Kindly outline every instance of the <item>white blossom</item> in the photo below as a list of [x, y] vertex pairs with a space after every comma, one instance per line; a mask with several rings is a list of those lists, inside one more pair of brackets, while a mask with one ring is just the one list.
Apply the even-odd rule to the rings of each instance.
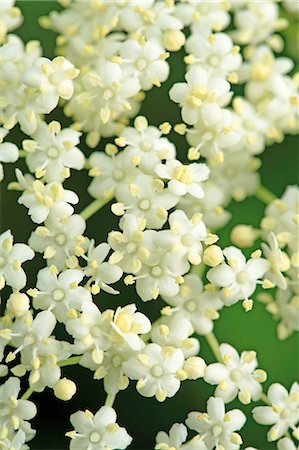
[[103, 450], [109, 448], [113, 450], [116, 449], [125, 449], [131, 443], [132, 439], [124, 428], [119, 426], [116, 422], [116, 414], [113, 408], [106, 406], [102, 406], [94, 416], [89, 410], [79, 411], [71, 415], [70, 421], [74, 427], [74, 431], [68, 432], [67, 436], [71, 438], [70, 447], [71, 450], [78, 450], [84, 448], [91, 450]]
[[2, 127], [0, 127], [0, 182], [3, 180], [4, 176], [2, 162], [7, 163], [16, 162], [19, 156], [19, 152], [18, 149], [16, 145], [10, 142], [3, 142], [3, 140], [7, 135], [9, 131]]
[[257, 422], [264, 425], [272, 425], [267, 434], [268, 441], [275, 441], [283, 436], [288, 430], [290, 428], [295, 431], [295, 426], [299, 419], [299, 386], [296, 382], [291, 385], [290, 392], [287, 391], [285, 387], [278, 383], [275, 383], [270, 386], [267, 393], [267, 397], [271, 406], [260, 406], [253, 409], [253, 416], [256, 421]]
[[13, 244], [13, 237], [9, 229], [0, 235], [0, 287], [1, 289], [6, 285], [10, 286], [14, 289], [19, 290], [26, 286], [26, 275], [21, 266], [25, 261], [33, 259], [34, 255], [34, 251], [27, 245], [22, 243]]
[[230, 410], [226, 414], [223, 399], [215, 397], [210, 397], [207, 403], [207, 413], [192, 412], [188, 414], [186, 425], [191, 429], [197, 431], [200, 435], [199, 442], [203, 442], [206, 446], [207, 450], [211, 450], [221, 446], [229, 450], [235, 450], [239, 449], [242, 442], [242, 438], [236, 431], [242, 428], [246, 421], [246, 417], [242, 411], [238, 409]]
[[257, 368], [257, 364], [256, 353], [252, 351], [245, 351], [239, 356], [238, 352], [230, 344], [221, 344], [219, 349], [223, 362], [210, 364], [206, 369], [204, 377], [205, 381], [211, 384], [217, 384], [215, 395], [222, 398], [226, 404], [231, 401], [238, 395], [239, 400], [244, 404], [248, 404], [252, 401], [256, 401], [260, 399], [262, 392], [261, 382], [265, 381], [267, 376], [265, 372]]

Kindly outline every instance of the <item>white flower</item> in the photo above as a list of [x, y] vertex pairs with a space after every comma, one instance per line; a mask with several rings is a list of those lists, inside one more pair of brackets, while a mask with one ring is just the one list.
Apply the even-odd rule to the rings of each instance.
[[207, 180], [209, 175], [210, 171], [207, 165], [202, 163], [193, 163], [188, 165], [184, 165], [176, 159], [167, 161], [166, 164], [159, 164], [154, 171], [163, 179], [170, 180], [168, 183], [168, 188], [171, 193], [181, 197], [188, 193], [196, 198], [201, 198], [204, 196], [204, 192], [201, 186], [201, 182]]
[[181, 105], [183, 111], [181, 111], [184, 122], [191, 125], [195, 124], [201, 117], [204, 112], [207, 105], [213, 104], [215, 109], [225, 106], [230, 101], [230, 84], [220, 77], [215, 77], [201, 67], [192, 67], [185, 76], [187, 83], [176, 83], [171, 89], [169, 93], [171, 100]]
[[215, 397], [210, 397], [207, 403], [207, 413], [192, 412], [188, 414], [186, 425], [200, 434], [199, 442], [203, 442], [206, 446], [207, 450], [211, 450], [222, 446], [227, 450], [238, 450], [243, 442], [239, 434], [234, 431], [240, 430], [246, 422], [246, 417], [243, 412], [237, 409], [232, 410], [225, 413], [225, 408], [223, 399]]
[[272, 426], [267, 435], [268, 441], [274, 441], [282, 437], [289, 429], [295, 430], [295, 426], [299, 419], [299, 385], [295, 381], [291, 386], [289, 394], [285, 387], [278, 383], [272, 384], [269, 388], [267, 394], [271, 406], [260, 406], [253, 409], [253, 416], [256, 421], [257, 422], [264, 425], [272, 425]]
[[163, 159], [167, 160], [175, 158], [176, 152], [175, 147], [167, 138], [162, 136], [163, 132], [156, 127], [148, 125], [147, 119], [143, 116], [138, 116], [134, 121], [134, 127], [126, 127], [119, 137], [125, 140], [128, 156], [138, 162], [138, 167], [146, 174], [153, 174], [155, 168]]
[[206, 446], [203, 442], [199, 443], [197, 439], [191, 439], [190, 441], [186, 441], [188, 433], [187, 429], [184, 424], [179, 423], [175, 423], [170, 429], [168, 434], [163, 431], [159, 431], [156, 437], [156, 441], [155, 450], [167, 450], [171, 448], [175, 448], [177, 450], [206, 450]]
[[299, 449], [299, 445], [295, 446], [297, 445], [289, 438], [285, 437], [281, 439], [277, 442], [277, 449], [280, 450], [297, 450]]
[[[35, 434], [35, 430], [32, 430], [30, 423], [28, 421], [36, 415], [37, 411], [35, 404], [27, 400], [18, 399], [20, 388], [20, 379], [11, 376], [0, 388], [0, 427], [4, 436], [6, 430], [11, 438], [16, 437], [12, 432], [20, 430], [24, 433], [26, 441], [32, 439]], [[13, 448], [11, 447], [3, 447], [6, 448]]]
[[118, 307], [115, 312], [111, 325], [116, 334], [120, 337], [120, 342], [125, 341], [128, 346], [134, 350], [138, 351], [142, 349], [145, 343], [139, 338], [138, 334], [145, 334], [149, 332], [151, 328], [151, 323], [149, 319], [143, 314], [139, 312], [136, 312], [136, 308], [135, 304], [131, 304], [124, 307]]
[[80, 170], [84, 167], [84, 154], [75, 146], [78, 144], [81, 133], [77, 131], [67, 128], [61, 130], [61, 126], [59, 122], [53, 121], [49, 124], [40, 121], [35, 131], [32, 135], [32, 141], [23, 141], [23, 146], [27, 149], [26, 162], [30, 171], [35, 172], [38, 177], [43, 176], [44, 180], [48, 182], [55, 181], [62, 181], [69, 176], [69, 168]]
[[163, 296], [163, 298], [167, 303], [173, 307], [169, 312], [172, 314], [187, 318], [191, 323], [197, 333], [204, 335], [210, 333], [213, 329], [213, 320], [218, 319], [219, 315], [218, 311], [224, 306], [220, 298], [219, 293], [206, 291], [202, 292], [203, 288], [201, 280], [196, 274], [187, 274], [184, 278], [184, 283], [180, 285], [179, 294], [175, 296], [169, 297]]
[[125, 271], [123, 272], [137, 274], [140, 270], [143, 263], [149, 263], [153, 257], [155, 259], [155, 251], [153, 251], [154, 243], [157, 236], [157, 232], [153, 230], [145, 230], [146, 224], [146, 220], [131, 214], [126, 213], [120, 220], [119, 225], [122, 229], [122, 232], [118, 231], [111, 231], [108, 236], [108, 242], [110, 246], [114, 251], [111, 258], [116, 258], [119, 266]]
[[[85, 302], [82, 306], [82, 314], [75, 314], [66, 324], [66, 329], [69, 334], [74, 337], [73, 352], [77, 354], [83, 354], [80, 364], [86, 367], [89, 367], [91, 362], [95, 365], [101, 364], [103, 360], [103, 351], [110, 347], [111, 345], [106, 335], [110, 327], [106, 330], [106, 323], [109, 318], [109, 323], [111, 319], [110, 314], [107, 320], [107, 317], [102, 315], [95, 303], [91, 302]], [[90, 360], [89, 355], [91, 357], [91, 361]]]
[[20, 243], [13, 245], [13, 237], [9, 229], [0, 235], [0, 290], [6, 285], [10, 286], [14, 289], [19, 290], [26, 286], [26, 275], [21, 266], [25, 261], [30, 260], [34, 257], [34, 252], [28, 245]]
[[0, 182], [2, 181], [4, 177], [3, 168], [1, 162], [3, 162], [8, 163], [17, 161], [17, 160], [19, 156], [19, 152], [17, 147], [15, 144], [8, 142], [3, 142], [3, 140], [7, 135], [9, 131], [2, 127], [0, 127]]
[[239, 125], [235, 115], [229, 109], [218, 109], [212, 104], [208, 104], [202, 114], [202, 116], [196, 124], [194, 124], [194, 128], [188, 128], [186, 137], [189, 144], [193, 146], [196, 152], [200, 151], [201, 155], [212, 160], [212, 161], [223, 158], [222, 151], [229, 151], [240, 143], [241, 136], [240, 135]]
[[57, 182], [52, 182], [44, 185], [40, 180], [34, 180], [32, 177], [31, 184], [27, 182], [21, 172], [17, 168], [16, 173], [19, 182], [24, 192], [18, 199], [18, 203], [23, 205], [28, 208], [28, 212], [33, 222], [40, 224], [46, 220], [49, 215], [60, 219], [70, 217], [75, 209], [69, 204], [76, 204], [79, 200], [79, 199], [76, 193], [72, 191], [64, 189], [61, 183]]
[[245, 257], [241, 251], [235, 247], [231, 246], [223, 249], [223, 254], [227, 261], [209, 270], [207, 274], [207, 277], [210, 282], [217, 286], [222, 287], [221, 294], [221, 298], [225, 305], [231, 305], [235, 303], [239, 300], [248, 299], [251, 294], [255, 291], [256, 285], [259, 279], [263, 277], [270, 267], [268, 261], [263, 258], [251, 258], [247, 263]]
[[184, 361], [184, 355], [181, 349], [176, 349], [172, 347], [162, 347], [155, 343], [147, 344], [138, 357], [131, 358], [123, 364], [124, 370], [128, 377], [134, 380], [138, 380], [136, 387], [139, 393], [146, 397], [150, 397], [155, 396], [158, 401], [162, 402], [168, 397], [172, 397], [179, 390], [180, 382], [176, 375], [178, 370], [183, 369]]
[[268, 245], [265, 243], [260, 244], [264, 254], [264, 255], [270, 264], [270, 270], [264, 275], [268, 280], [281, 289], [287, 289], [287, 282], [285, 278], [282, 273], [283, 272], [289, 269], [290, 265], [289, 259], [286, 253], [281, 251], [278, 244], [277, 240], [273, 232], [270, 232], [267, 237]]
[[124, 151], [116, 155], [109, 156], [102, 152], [96, 152], [92, 153], [89, 159], [89, 163], [93, 171], [97, 171], [96, 174], [88, 188], [88, 192], [95, 198], [108, 198], [115, 195], [118, 199], [118, 194], [131, 183], [134, 182], [137, 176], [140, 172], [132, 163], [126, 151]]
[[48, 265], [55, 265], [60, 272], [67, 264], [71, 263], [72, 268], [78, 266], [78, 261], [76, 256], [80, 256], [85, 251], [82, 251], [82, 244], [85, 249], [88, 240], [81, 235], [85, 232], [86, 225], [85, 221], [79, 214], [74, 214], [67, 218], [60, 221], [59, 219], [49, 216], [42, 227], [37, 227], [30, 237], [28, 243], [36, 252], [44, 253], [44, 257], [47, 261]]
[[104, 262], [104, 260], [107, 256], [110, 250], [110, 246], [106, 243], [102, 243], [95, 247], [93, 239], [89, 247], [87, 255], [83, 257], [87, 260], [87, 265], [84, 269], [84, 272], [87, 277], [91, 277], [89, 281], [89, 285], [93, 282], [98, 288], [103, 290], [111, 294], [115, 294], [120, 293], [109, 286], [109, 285], [114, 283], [120, 279], [123, 273], [120, 267], [114, 264], [108, 262]]
[[17, 349], [7, 355], [6, 361], [11, 362], [19, 352], [21, 356], [21, 368], [25, 371], [30, 371], [29, 378], [30, 387], [35, 391], [40, 392], [47, 386], [52, 388], [60, 378], [61, 372], [58, 362], [71, 356], [69, 351], [70, 345], [66, 342], [57, 340], [51, 335], [56, 325], [56, 317], [49, 311], [43, 311], [38, 313], [34, 319], [30, 311], [15, 320], [11, 327], [13, 332], [12, 344]]
[[186, 51], [192, 55], [194, 63], [205, 69], [210, 71], [213, 75], [226, 77], [229, 73], [237, 70], [241, 64], [242, 58], [237, 47], [233, 47], [233, 43], [230, 37], [224, 33], [215, 33], [207, 37], [203, 36], [199, 33], [194, 33], [188, 38], [185, 45]]
[[87, 302], [91, 302], [92, 298], [90, 292], [78, 284], [82, 281], [84, 274], [81, 270], [73, 269], [66, 270], [58, 275], [49, 268], [44, 268], [38, 272], [36, 287], [39, 291], [34, 293], [33, 304], [34, 308], [45, 310], [47, 309], [52, 311], [58, 321], [66, 323], [65, 322], [70, 319], [69, 314], [74, 312], [73, 310], [79, 311], [82, 310], [82, 305]]
[[294, 286], [290, 283], [286, 290], [277, 289], [274, 301], [267, 304], [266, 309], [275, 317], [273, 318], [281, 320], [277, 327], [277, 333], [279, 339], [283, 340], [289, 337], [295, 331], [299, 331], [299, 295], [291, 288]]
[[206, 368], [204, 377], [205, 381], [211, 384], [217, 384], [215, 395], [222, 398], [226, 404], [231, 401], [238, 395], [239, 400], [244, 404], [259, 400], [262, 393], [262, 388], [260, 384], [266, 380], [266, 373], [260, 369], [256, 369], [257, 365], [256, 353], [252, 351], [244, 351], [240, 357], [238, 353], [230, 344], [220, 344], [220, 353], [224, 363], [213, 363]]
[[180, 267], [183, 272], [187, 272], [189, 268], [189, 262], [197, 266], [201, 261], [203, 250], [201, 242], [207, 238], [206, 228], [205, 225], [201, 219], [201, 215], [193, 215], [190, 221], [185, 213], [179, 209], [170, 214], [169, 219], [170, 230], [163, 230], [159, 232], [157, 238], [160, 246], [169, 250], [177, 260], [178, 267]]
[[177, 196], [170, 192], [168, 188], [163, 188], [163, 183], [159, 180], [154, 179], [150, 176], [141, 174], [137, 177], [135, 181], [126, 188], [119, 192], [117, 200], [123, 203], [130, 213], [143, 218], [146, 219], [147, 227], [150, 228], [162, 228], [167, 219], [167, 211], [176, 205], [177, 201], [178, 201]]
[[70, 450], [81, 450], [85, 448], [89, 450], [104, 450], [110, 448], [111, 450], [118, 449], [125, 449], [131, 443], [132, 439], [124, 428], [119, 426], [116, 422], [116, 414], [113, 408], [106, 406], [102, 406], [94, 416], [89, 410], [79, 411], [71, 415], [70, 420], [75, 429], [72, 431], [67, 433], [67, 436], [71, 438], [70, 446]]
[[3, 438], [0, 440], [0, 444], [4, 449], [8, 448], [16, 450], [22, 450], [25, 448], [24, 445], [26, 440], [26, 436], [24, 432], [20, 429], [17, 433], [13, 433], [13, 435], [11, 436], [7, 436]]
[[20, 9], [14, 5], [16, 0], [6, 0], [1, 2], [0, 7], [0, 15], [1, 19], [0, 32], [0, 43], [2, 44], [5, 39], [7, 32], [11, 31], [17, 28], [22, 24], [23, 18]]
[[72, 64], [62, 56], [58, 56], [52, 60], [52, 61], [44, 57], [39, 58], [35, 63], [34, 66], [26, 71], [23, 77], [23, 82], [31, 88], [40, 90], [39, 102], [45, 110], [48, 113], [55, 108], [60, 97], [67, 100], [71, 98], [74, 92], [73, 79], [77, 77], [79, 73], [79, 70], [74, 68], [74, 65]]
[[150, 90], [154, 85], [158, 86], [168, 78], [169, 72], [169, 64], [161, 58], [165, 53], [165, 49], [154, 39], [150, 39], [142, 45], [135, 40], [127, 39], [120, 47], [119, 53], [123, 61], [128, 64], [128, 70], [136, 73], [139, 79], [142, 90]]

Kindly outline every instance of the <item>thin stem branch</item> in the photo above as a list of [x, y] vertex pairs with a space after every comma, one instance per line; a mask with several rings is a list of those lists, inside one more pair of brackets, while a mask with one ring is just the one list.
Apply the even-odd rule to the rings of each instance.
[[22, 396], [21, 399], [23, 400], [27, 400], [32, 394], [34, 392], [32, 388], [29, 387]]
[[90, 203], [80, 214], [83, 219], [87, 220], [93, 215], [110, 201], [110, 200], [114, 197], [110, 196], [105, 199], [97, 199]]
[[264, 186], [260, 186], [255, 192], [255, 197], [260, 200], [264, 203], [267, 204], [271, 202], [276, 199], [276, 196], [269, 190], [265, 187]]
[[79, 363], [81, 358], [81, 355], [77, 356], [74, 356], [62, 361], [58, 362], [58, 366], [60, 367], [64, 367], [72, 365], [75, 365]]
[[106, 406], [112, 407], [114, 403], [116, 395], [110, 394], [108, 394], [106, 398], [105, 405]]
[[212, 351], [218, 362], [223, 363], [219, 348], [219, 343], [214, 333], [212, 332], [208, 333], [210, 334], [205, 335], [205, 337], [209, 346]]

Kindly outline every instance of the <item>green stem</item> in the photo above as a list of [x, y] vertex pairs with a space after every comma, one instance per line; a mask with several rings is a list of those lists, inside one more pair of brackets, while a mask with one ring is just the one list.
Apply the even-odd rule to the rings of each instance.
[[212, 351], [218, 362], [223, 363], [219, 348], [219, 343], [214, 333], [212, 332], [208, 333], [210, 334], [205, 335], [205, 337], [209, 346]]
[[106, 406], [112, 407], [114, 403], [115, 399], [116, 396], [112, 394], [108, 394], [106, 398], [105, 405]]
[[260, 200], [264, 203], [266, 204], [270, 203], [277, 198], [276, 197], [270, 190], [263, 186], [261, 186], [256, 190], [255, 194], [256, 198]]
[[80, 214], [82, 218], [86, 220], [88, 219], [104, 206], [114, 197], [110, 196], [108, 198], [100, 200], [101, 199], [97, 199], [90, 203]]
[[271, 406], [271, 404], [268, 399], [265, 393], [262, 393], [261, 396], [260, 400], [266, 404], [270, 406]]
[[30, 397], [33, 392], [34, 392], [32, 388], [29, 387], [22, 396], [21, 398], [22, 400], [26, 400]]
[[79, 363], [81, 358], [81, 354], [80, 356], [74, 356], [62, 361], [58, 362], [58, 366], [61, 367], [69, 366], [71, 365], [75, 365]]
[[26, 157], [28, 153], [24, 150], [20, 150], [19, 153], [19, 157], [22, 157], [20, 158], [25, 157]]

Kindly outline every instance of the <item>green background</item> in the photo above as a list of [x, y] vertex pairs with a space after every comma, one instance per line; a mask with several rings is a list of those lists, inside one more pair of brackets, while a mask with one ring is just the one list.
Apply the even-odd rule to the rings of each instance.
[[[268, 377], [265, 388], [274, 382], [280, 382], [288, 388], [298, 377], [298, 334], [290, 337], [284, 341], [278, 341], [276, 334], [276, 323], [260, 303], [255, 302], [254, 309], [246, 315], [240, 303], [228, 308], [224, 308], [221, 314], [221, 319], [215, 322], [215, 333], [220, 342], [228, 342], [240, 351], [254, 349], [257, 353], [261, 368], [267, 371]], [[153, 448], [155, 435], [160, 430], [168, 431], [174, 422], [183, 422], [190, 410], [205, 411], [207, 398], [213, 394], [214, 388], [208, 385], [202, 380], [183, 382], [179, 391], [174, 398], [168, 399], [162, 404], [153, 399], [146, 399], [138, 394], [133, 382], [127, 390], [119, 393], [115, 402], [119, 424], [123, 425], [134, 438], [131, 448], [140, 449]], [[89, 409], [94, 412], [105, 403], [105, 394], [102, 389], [102, 383], [93, 381], [91, 371], [78, 367], [63, 368], [63, 375], [78, 381], [78, 392], [71, 402], [63, 402], [55, 398], [48, 388], [41, 394], [34, 394], [31, 399], [38, 404], [38, 416], [33, 422], [33, 427], [38, 430], [36, 438], [29, 444], [34, 449], [58, 449], [67, 448], [69, 440], [63, 434], [73, 428], [69, 422], [69, 415], [79, 409]], [[298, 183], [298, 138], [288, 135], [283, 143], [271, 146], [261, 156], [263, 164], [260, 170], [263, 184], [279, 197], [287, 185]], [[157, 125], [165, 121], [175, 124], [181, 121], [178, 107], [168, 99], [168, 89], [173, 83], [184, 79], [184, 69], [181, 52], [171, 57], [171, 78], [160, 89], [154, 88], [146, 97], [141, 112], [148, 117], [149, 123]], [[1, 231], [11, 228], [17, 242], [25, 242], [34, 228], [25, 208], [17, 204], [19, 193], [6, 190], [7, 183], [15, 178], [13, 165], [5, 165], [6, 178], [1, 187]], [[40, 28], [37, 22], [38, 17], [60, 7], [56, 1], [16, 1], [25, 16], [24, 24], [15, 32], [26, 42], [32, 39], [40, 40], [44, 50], [44, 56], [54, 57], [55, 34]], [[242, 203], [231, 202], [230, 209], [233, 218], [221, 232], [220, 246], [228, 245], [230, 231], [236, 223], [249, 223], [257, 227], [263, 215], [264, 205], [255, 198], [250, 198]], [[165, 304], [160, 300], [145, 304], [136, 296], [134, 288], [126, 288], [120, 283], [121, 294], [115, 297], [100, 293], [95, 299], [100, 308], [114, 307], [119, 304], [136, 303], [138, 308], [154, 319], [158, 317], [160, 308]], [[247, 422], [241, 433], [244, 440], [244, 447], [250, 445], [262, 450], [275, 448], [274, 444], [267, 443], [265, 437], [268, 427], [257, 425], [251, 418], [251, 405], [244, 407], [237, 400], [228, 405], [228, 409], [239, 408], [244, 410], [248, 418]], [[108, 232], [117, 227], [117, 220], [112, 216], [108, 205], [88, 221], [87, 235], [95, 238], [97, 243], [105, 240]], [[71, 179], [66, 182], [66, 186], [74, 189], [80, 196], [80, 202], [75, 211], [79, 212], [92, 200], [86, 191], [89, 181], [85, 171], [79, 172], [73, 171]], [[28, 270], [28, 287], [34, 287], [36, 272], [45, 264], [38, 254], [34, 261], [25, 265]], [[185, 157], [187, 147], [184, 139], [172, 133], [169, 138], [176, 143], [179, 158]], [[200, 336], [201, 354], [209, 364], [216, 360], [206, 344], [204, 337]], [[287, 52], [296, 53], [296, 40], [293, 33], [297, 24], [293, 24], [290, 34], [291, 43]], [[47, 121], [58, 117], [65, 126], [70, 122], [63, 117], [61, 110], [56, 111], [47, 117]], [[18, 144], [26, 137], [15, 127], [11, 135]], [[26, 167], [23, 161], [19, 161], [15, 164], [26, 172]], [[82, 143], [81, 147], [88, 155], [92, 151]], [[104, 140], [97, 149], [104, 149]], [[9, 293], [4, 290], [4, 297]]]

